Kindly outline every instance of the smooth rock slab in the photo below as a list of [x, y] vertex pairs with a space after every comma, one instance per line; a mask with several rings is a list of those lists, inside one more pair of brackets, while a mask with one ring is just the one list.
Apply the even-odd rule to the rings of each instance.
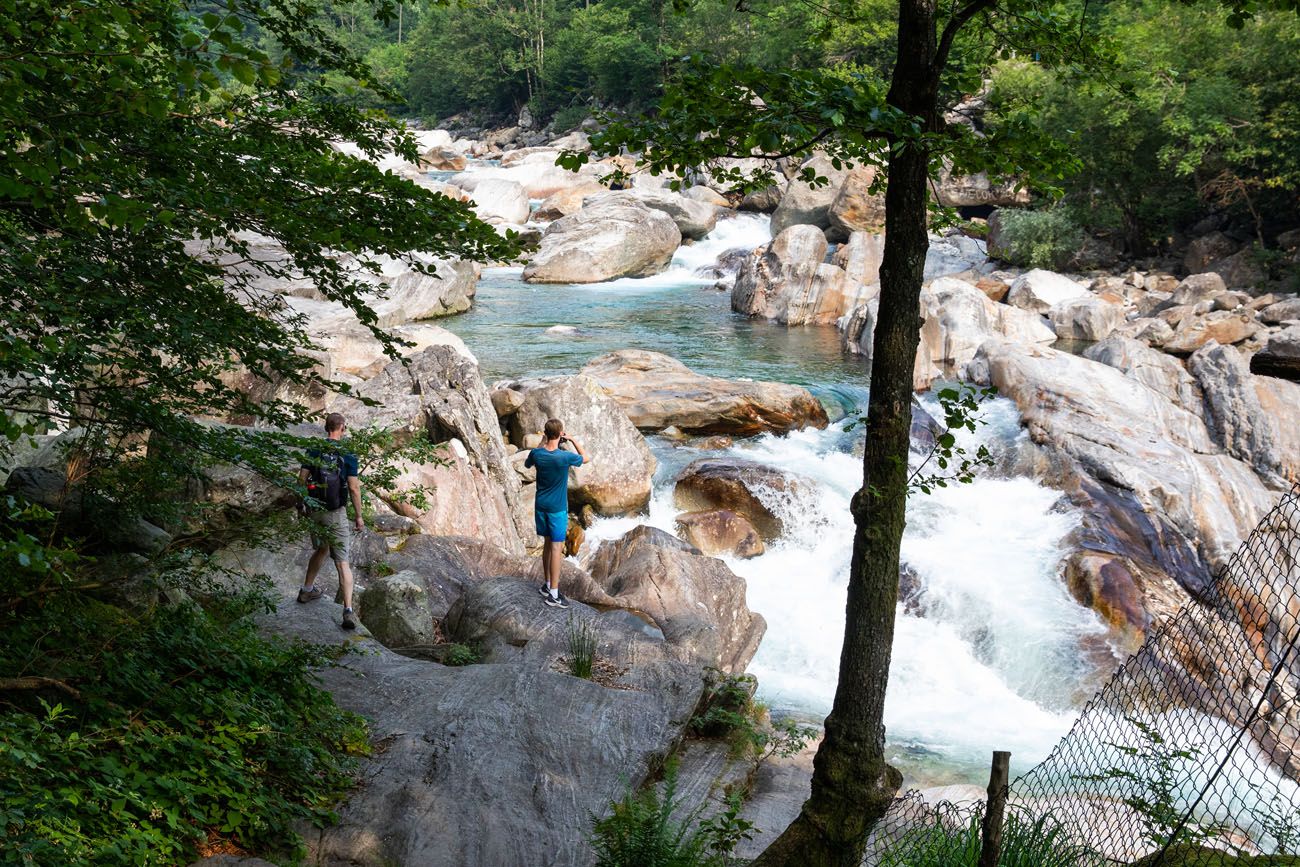
[[1006, 300], [1010, 305], [1042, 314], [1047, 314], [1052, 307], [1062, 302], [1087, 296], [1087, 290], [1070, 278], [1057, 273], [1041, 269], [1034, 269], [1018, 277], [1011, 285]]
[[684, 433], [749, 436], [764, 432], [785, 432], [806, 427], [823, 428], [829, 423], [824, 407], [803, 387], [777, 383], [732, 381], [696, 373], [677, 360], [661, 353], [639, 350], [621, 350], [598, 357], [584, 366], [581, 373], [594, 379], [615, 400], [638, 429], [655, 432], [674, 425]]
[[631, 193], [610, 193], [592, 197], [578, 212], [554, 222], [547, 228], [537, 252], [524, 271], [524, 280], [536, 283], [592, 283], [627, 277], [651, 276], [665, 269], [681, 242], [681, 234], [672, 218], [662, 212], [648, 207]]
[[682, 513], [676, 517], [677, 532], [686, 541], [707, 555], [729, 554], [745, 559], [761, 555], [766, 550], [761, 536], [751, 523], [743, 516], [729, 510], [712, 510]]

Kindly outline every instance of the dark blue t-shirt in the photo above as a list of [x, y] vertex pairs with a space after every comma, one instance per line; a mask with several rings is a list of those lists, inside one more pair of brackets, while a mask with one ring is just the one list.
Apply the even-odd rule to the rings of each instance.
[[537, 476], [535, 510], [540, 512], [553, 513], [568, 511], [567, 489], [569, 468], [581, 466], [583, 462], [581, 455], [556, 448], [553, 452], [541, 447], [532, 450], [525, 461], [525, 467], [536, 467]]

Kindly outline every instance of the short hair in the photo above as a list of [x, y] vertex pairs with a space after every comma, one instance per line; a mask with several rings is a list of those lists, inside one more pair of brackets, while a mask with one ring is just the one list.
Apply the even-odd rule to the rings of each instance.
[[551, 418], [545, 423], [544, 430], [545, 437], [548, 441], [556, 439], [562, 434], [564, 428], [563, 424], [559, 419]]
[[345, 426], [345, 417], [340, 413], [330, 413], [326, 416], [324, 425], [327, 433], [331, 433], [341, 429]]

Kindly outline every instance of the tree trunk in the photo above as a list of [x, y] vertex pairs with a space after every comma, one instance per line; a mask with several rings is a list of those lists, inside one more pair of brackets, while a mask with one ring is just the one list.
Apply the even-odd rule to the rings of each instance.
[[[885, 762], [883, 712], [891, 658], [897, 600], [900, 546], [904, 530], [913, 372], [920, 327], [919, 300], [928, 245], [927, 222], [929, 151], [915, 141], [892, 143], [887, 172], [885, 248], [880, 272], [881, 298], [874, 338], [862, 486], [853, 499], [855, 537], [849, 578], [845, 632], [835, 699], [815, 761], [811, 795], [798, 817], [755, 863], [759, 867], [859, 867], [868, 833], [893, 800], [902, 776]], [[900, 0], [898, 54], [888, 101], [915, 117], [921, 130], [938, 129], [935, 12], [933, 0]]]

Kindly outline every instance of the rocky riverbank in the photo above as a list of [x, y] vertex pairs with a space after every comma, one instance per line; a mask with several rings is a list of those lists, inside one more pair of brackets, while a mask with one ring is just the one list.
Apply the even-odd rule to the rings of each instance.
[[[440, 461], [402, 467], [397, 489], [432, 488], [432, 504], [419, 510], [398, 498], [378, 501], [371, 528], [357, 541], [362, 629], [346, 643], [359, 651], [322, 677], [340, 703], [371, 718], [375, 747], [358, 790], [341, 809], [339, 825], [309, 838], [313, 859], [325, 864], [585, 864], [588, 821], [680, 748], [703, 693], [706, 670], [743, 673], [758, 649], [767, 625], [751, 608], [734, 559], [758, 556], [789, 532], [781, 503], [818, 499], [818, 481], [731, 454], [694, 460], [672, 478], [676, 535], [642, 524], [601, 543], [583, 537], [596, 519], [641, 517], [653, 494], [658, 462], [645, 437], [652, 434], [707, 450], [747, 437], [827, 428], [828, 410], [804, 387], [706, 375], [669, 356], [632, 347], [594, 357], [572, 375], [538, 376], [530, 369], [486, 383], [470, 345], [430, 320], [471, 309], [482, 270], [472, 263], [429, 260], [424, 270], [393, 262], [374, 278], [377, 325], [404, 342], [401, 361], [390, 360], [369, 328], [291, 276], [256, 287], [257, 300], [300, 315], [317, 344], [311, 360], [351, 393], [312, 392], [232, 372], [257, 398], [295, 401], [311, 412], [342, 411], [354, 428], [377, 424], [407, 438], [419, 431], [440, 446]], [[1131, 647], [1175, 607], [1198, 595], [1280, 493], [1300, 476], [1300, 299], [1229, 280], [1218, 270], [1072, 274], [1004, 269], [975, 238], [953, 233], [933, 238], [920, 310], [921, 340], [913, 375], [918, 392], [952, 379], [993, 386], [1017, 410], [1025, 435], [998, 471], [1032, 477], [1062, 492], [1083, 518], [1059, 564], [1061, 578], [1077, 602], [1098, 612], [1119, 646]], [[389, 159], [385, 167], [472, 206], [482, 219], [537, 241], [522, 276], [541, 291], [661, 272], [677, 252], [744, 208], [770, 212], [775, 238], [759, 247], [728, 251], [708, 267], [736, 313], [790, 328], [825, 328], [850, 353], [869, 356], [879, 288], [881, 204], [866, 170], [826, 171], [832, 183], [819, 189], [795, 181], [740, 201], [702, 182], [678, 194], [639, 174], [629, 190], [607, 190], [600, 163], [573, 174], [553, 165], [559, 149], [584, 147], [582, 134], [513, 150], [424, 132], [421, 164]], [[522, 460], [549, 416], [559, 416], [592, 451], [593, 463], [574, 472], [569, 491], [574, 510], [562, 588], [576, 603], [567, 615], [538, 606], [531, 510], [533, 478]], [[277, 547], [221, 550], [218, 560], [236, 573], [267, 575], [287, 602], [263, 621], [269, 631], [326, 643], [340, 642], [337, 605], [291, 606], [307, 557], [305, 541]], [[249, 473], [222, 467], [208, 477], [202, 495], [232, 518], [290, 506]], [[807, 762], [759, 776], [756, 812], [773, 833], [797, 807]], [[603, 666], [597, 682], [565, 674], [570, 629], [589, 628]], [[9, 483], [39, 501], [55, 471], [49, 449], [24, 456]], [[1012, 205], [1016, 196], [971, 179], [947, 178], [941, 195]], [[452, 644], [472, 649], [475, 665], [445, 665]], [[914, 425], [920, 451], [934, 438], [933, 420]], [[691, 782], [707, 792], [724, 771], [714, 769]], [[283, 254], [258, 242], [260, 257]]]

